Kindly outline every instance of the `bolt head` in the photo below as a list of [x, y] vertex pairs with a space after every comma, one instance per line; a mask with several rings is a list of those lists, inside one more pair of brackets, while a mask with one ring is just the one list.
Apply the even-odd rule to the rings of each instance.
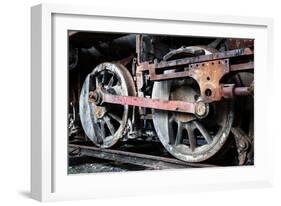
[[98, 100], [98, 95], [95, 91], [92, 96], [93, 100], [96, 101]]
[[200, 116], [204, 116], [206, 114], [207, 110], [207, 105], [203, 102], [198, 102], [196, 105], [195, 109], [195, 113]]
[[92, 91], [94, 92], [90, 92], [89, 95], [89, 99], [92, 99], [93, 101], [96, 105], [100, 105], [102, 100], [102, 96], [99, 91]]

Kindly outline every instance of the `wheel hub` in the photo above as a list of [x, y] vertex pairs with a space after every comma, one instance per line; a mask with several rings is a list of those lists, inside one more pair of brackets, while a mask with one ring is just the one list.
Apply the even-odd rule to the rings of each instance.
[[207, 117], [207, 116], [209, 112], [209, 106], [208, 104], [201, 101], [200, 101], [196, 103], [195, 109], [195, 113], [196, 117], [202, 119], [206, 117]]
[[[188, 102], [193, 103], [197, 100], [194, 99], [197, 97], [197, 94], [195, 90], [188, 86], [181, 86], [172, 91], [171, 94], [171, 100], [177, 100], [184, 101]], [[191, 121], [195, 119], [196, 119], [195, 115], [186, 113], [182, 113], [178, 112], [174, 114], [176, 120], [184, 123], [187, 122]]]

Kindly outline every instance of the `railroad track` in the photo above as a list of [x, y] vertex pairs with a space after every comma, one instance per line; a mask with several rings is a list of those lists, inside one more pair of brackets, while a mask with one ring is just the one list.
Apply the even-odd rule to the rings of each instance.
[[76, 144], [69, 144], [69, 153], [71, 154], [75, 153], [100, 159], [135, 165], [144, 167], [150, 169], [162, 169], [185, 168], [197, 168], [208, 167], [212, 167], [215, 165], [196, 163], [188, 163], [177, 159], [152, 155], [138, 153], [119, 150], [108, 149], [100, 148], [93, 146], [88, 146]]

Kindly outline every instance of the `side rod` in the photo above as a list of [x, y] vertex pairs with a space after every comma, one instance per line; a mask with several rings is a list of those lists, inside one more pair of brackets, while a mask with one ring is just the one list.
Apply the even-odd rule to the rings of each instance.
[[[172, 100], [164, 100], [147, 98], [132, 96], [123, 96], [115, 95], [104, 92], [101, 90], [97, 90], [95, 91], [89, 91], [89, 101], [94, 103], [98, 106], [102, 106], [105, 103], [123, 105], [135, 106], [154, 109], [170, 111], [188, 113], [194, 114], [197, 116], [205, 116], [208, 112], [208, 103], [203, 101], [193, 102], [195, 103], [182, 101]], [[234, 85], [230, 85], [230, 86], [222, 88], [222, 97], [228, 98], [232, 98], [235, 96], [244, 96], [251, 95], [252, 91], [251, 91], [250, 87], [234, 87]]]
[[182, 101], [164, 100], [147, 98], [131, 96], [124, 96], [114, 95], [106, 93], [99, 91], [89, 92], [89, 98], [97, 105], [101, 105], [105, 103], [134, 106], [143, 107], [147, 108], [163, 110], [190, 113], [194, 114], [195, 112], [195, 108], [198, 103], [191, 103]]

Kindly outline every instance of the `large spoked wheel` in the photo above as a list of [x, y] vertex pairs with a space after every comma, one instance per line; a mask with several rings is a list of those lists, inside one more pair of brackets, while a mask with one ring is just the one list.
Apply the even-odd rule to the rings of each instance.
[[[172, 112], [157, 110], [153, 110], [153, 121], [156, 132], [161, 142], [168, 152], [178, 159], [188, 162], [202, 162], [212, 157], [220, 151], [227, 140], [230, 132], [233, 120], [233, 110], [232, 103], [225, 101], [209, 103], [209, 111], [207, 116], [203, 118], [198, 118], [192, 114]], [[153, 88], [152, 98], [166, 100], [177, 100], [189, 102], [195, 102], [198, 98], [200, 94], [200, 91], [196, 82], [190, 79], [182, 79], [184, 80], [155, 82]]]
[[95, 68], [87, 77], [83, 85], [80, 96], [80, 112], [80, 117], [82, 124], [83, 129], [88, 137], [93, 143], [99, 147], [103, 148], [107, 148], [111, 147], [117, 143], [119, 139], [123, 137], [127, 121], [129, 114], [129, 107], [120, 105], [110, 104], [105, 104], [101, 106], [97, 106], [93, 103], [89, 103], [89, 91], [94, 91], [97, 89], [101, 89], [109, 93], [117, 95], [128, 96], [135, 96], [135, 88], [133, 80], [130, 74], [127, 69], [123, 66], [119, 64], [111, 63], [102, 63]]

